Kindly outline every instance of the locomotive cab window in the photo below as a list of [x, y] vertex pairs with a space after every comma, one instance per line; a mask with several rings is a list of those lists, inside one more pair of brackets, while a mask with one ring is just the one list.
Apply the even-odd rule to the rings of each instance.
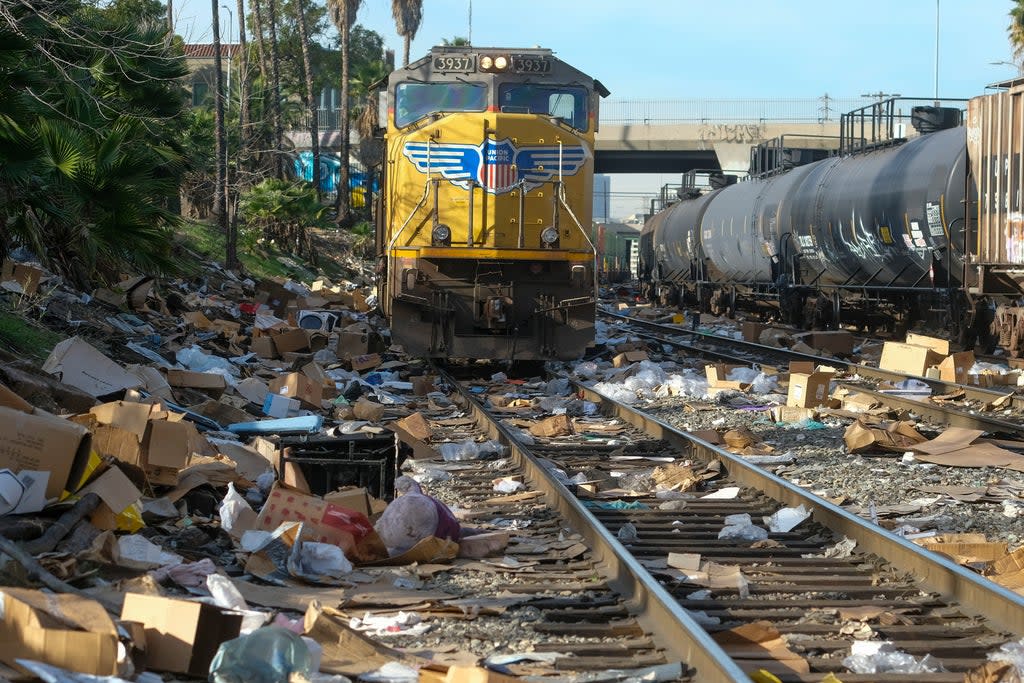
[[501, 111], [507, 113], [520, 113], [555, 116], [577, 130], [587, 130], [587, 110], [588, 98], [586, 88], [571, 86], [558, 86], [523, 84], [502, 84], [499, 91], [499, 103]]
[[395, 126], [403, 127], [431, 114], [441, 112], [464, 112], [485, 111], [487, 104], [487, 89], [484, 84], [480, 84], [454, 82], [452, 83], [401, 83], [396, 87]]

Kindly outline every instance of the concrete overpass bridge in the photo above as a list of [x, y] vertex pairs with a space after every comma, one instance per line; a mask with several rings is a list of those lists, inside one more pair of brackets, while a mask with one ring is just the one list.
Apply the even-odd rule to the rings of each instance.
[[[782, 135], [838, 137], [840, 114], [872, 103], [870, 98], [832, 98], [826, 95], [818, 98], [773, 99], [686, 99], [672, 100], [610, 99], [601, 103], [600, 122], [595, 151], [595, 170], [599, 173], [681, 173], [696, 169], [718, 169], [743, 174], [748, 168], [750, 147]], [[335, 150], [338, 144], [337, 113], [321, 110], [321, 148]], [[297, 149], [310, 149], [308, 131], [292, 129], [287, 134]]]
[[718, 169], [741, 174], [746, 172], [750, 157], [750, 147], [782, 135], [838, 138], [840, 114], [872, 103], [868, 98], [837, 99], [825, 96], [819, 98], [773, 99], [608, 100], [602, 103], [595, 153], [595, 170], [599, 173], [680, 173], [696, 169]]

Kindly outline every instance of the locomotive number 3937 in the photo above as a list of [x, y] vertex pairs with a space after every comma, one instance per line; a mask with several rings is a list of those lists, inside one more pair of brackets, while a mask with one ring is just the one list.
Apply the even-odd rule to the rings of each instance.
[[468, 55], [445, 55], [447, 56], [435, 57], [433, 66], [436, 71], [453, 71], [468, 72], [475, 71], [475, 57]]

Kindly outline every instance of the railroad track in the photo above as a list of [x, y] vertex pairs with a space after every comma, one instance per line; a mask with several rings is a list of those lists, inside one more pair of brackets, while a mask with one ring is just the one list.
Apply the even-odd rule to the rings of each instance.
[[[946, 404], [938, 404], [878, 391], [860, 382], [838, 382], [839, 386], [869, 395], [879, 402], [897, 409], [910, 410], [935, 423], [1009, 435], [1024, 435], [1024, 395], [1017, 394], [1013, 387], [994, 389], [971, 386], [866, 366], [836, 358], [818, 356], [710, 334], [604, 312], [609, 319], [627, 323], [632, 326], [658, 332], [654, 334], [637, 333], [643, 338], [672, 346], [689, 354], [744, 364], [772, 364], [784, 367], [790, 360], [805, 360], [838, 368], [872, 382], [901, 382], [911, 378], [928, 385], [934, 396], [957, 396], [975, 406], [996, 405], [1001, 412], [1009, 411], [1013, 417], [1008, 419], [970, 409], [962, 409]], [[694, 343], [678, 341], [678, 335], [696, 336]]]
[[[602, 578], [589, 587], [601, 595], [599, 603], [570, 604], [574, 598], [561, 598], [551, 620], [571, 620], [591, 631], [613, 636], [602, 624], [613, 614], [615, 628], [631, 629], [629, 638], [640, 639], [643, 661], [678, 662], [694, 681], [747, 681], [751, 670], [770, 670], [783, 682], [820, 681], [832, 671], [845, 683], [869, 681], [962, 681], [964, 672], [983, 664], [987, 653], [1024, 635], [1024, 601], [1021, 597], [825, 501], [714, 446], [578, 385], [575, 390], [601, 407], [601, 413], [630, 426], [613, 441], [583, 437], [550, 440], [527, 448], [517, 442], [515, 433], [486, 410], [479, 396], [453, 377], [446, 376], [485, 435], [511, 444], [509, 464], [546, 502], [542, 516], [555, 526], [570, 526], [590, 550], [583, 573], [597, 571]], [[718, 475], [667, 511], [653, 492], [629, 498], [630, 506], [601, 506], [602, 501], [575, 496], [552, 472], [553, 465], [570, 476], [582, 472], [589, 478], [612, 478], [612, 470], [638, 471], [669, 463], [690, 463], [698, 476], [717, 471]], [[919, 660], [928, 654], [945, 668], [945, 672], [905, 674], [851, 673], [842, 663], [855, 639], [885, 640]], [[809, 519], [787, 532], [770, 533], [762, 543], [719, 539], [727, 516], [747, 513], [758, 527], [763, 517], [802, 505], [812, 513]], [[721, 645], [717, 641], [737, 631], [784, 635], [788, 644], [766, 650]], [[675, 571], [665, 563], [669, 552], [694, 557], [728, 569], [713, 582], [701, 574]], [[474, 463], [459, 475], [457, 486], [468, 490], [486, 485], [496, 474], [484, 463]], [[829, 556], [846, 538], [857, 542], [851, 555]], [[706, 498], [707, 493], [726, 494], [736, 487], [736, 497]], [[556, 590], [561, 579], [552, 574], [549, 587]], [[560, 664], [573, 667], [571, 657]]]

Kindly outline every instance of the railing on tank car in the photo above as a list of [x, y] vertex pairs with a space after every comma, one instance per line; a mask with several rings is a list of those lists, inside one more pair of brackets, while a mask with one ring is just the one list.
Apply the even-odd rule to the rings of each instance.
[[963, 124], [968, 99], [962, 98], [929, 99], [925, 98], [901, 98], [882, 100], [841, 115], [840, 122], [840, 153], [845, 155], [894, 144], [899, 144], [920, 134], [915, 127], [915, 112], [918, 108], [947, 109], [959, 113], [956, 121], [944, 121], [939, 127], [955, 127]]

